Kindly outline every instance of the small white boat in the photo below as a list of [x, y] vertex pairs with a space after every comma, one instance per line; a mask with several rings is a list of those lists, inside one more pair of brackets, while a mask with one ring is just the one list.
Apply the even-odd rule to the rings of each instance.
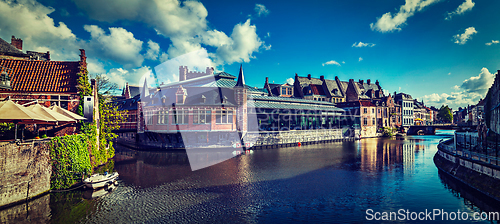
[[117, 179], [119, 175], [117, 172], [113, 172], [115, 173], [95, 174], [93, 175], [88, 178], [84, 179], [83, 183], [84, 183], [87, 188], [95, 189], [104, 187], [113, 184], [116, 179]]
[[90, 199], [100, 197], [107, 194], [111, 192], [115, 189], [118, 184], [118, 183], [116, 180], [112, 183], [114, 184], [110, 184], [102, 188], [96, 190], [92, 189], [86, 190], [83, 195], [83, 198], [88, 199]]

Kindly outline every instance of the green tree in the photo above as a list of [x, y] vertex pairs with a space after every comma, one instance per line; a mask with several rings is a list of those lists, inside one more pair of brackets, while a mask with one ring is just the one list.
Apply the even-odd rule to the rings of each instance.
[[442, 105], [438, 112], [438, 118], [443, 121], [447, 123], [451, 123], [453, 120], [453, 115], [451, 109], [447, 106], [449, 105]]

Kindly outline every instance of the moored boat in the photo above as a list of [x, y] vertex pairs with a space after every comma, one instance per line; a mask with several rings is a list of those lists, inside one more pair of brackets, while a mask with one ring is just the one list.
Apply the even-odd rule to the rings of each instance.
[[93, 175], [88, 178], [86, 178], [83, 182], [87, 188], [95, 189], [100, 188], [113, 184], [114, 181], [118, 178], [119, 174], [117, 172], [113, 172], [115, 173], [95, 174]]

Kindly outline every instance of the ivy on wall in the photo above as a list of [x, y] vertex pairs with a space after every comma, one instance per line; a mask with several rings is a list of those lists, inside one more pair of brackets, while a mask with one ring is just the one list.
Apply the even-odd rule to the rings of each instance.
[[82, 176], [88, 175], [91, 173], [93, 166], [91, 165], [90, 158], [89, 147], [92, 147], [89, 136], [85, 135], [67, 135], [69, 136], [58, 137], [54, 137], [49, 144], [50, 150], [50, 158], [52, 162], [52, 166], [51, 189], [55, 189], [68, 188], [77, 181], [81, 180]]
[[[124, 117], [110, 102], [107, 102], [105, 97], [99, 95], [99, 105], [100, 123], [99, 130], [93, 122], [80, 122], [80, 130], [81, 134], [53, 138], [50, 143], [50, 157], [52, 161], [52, 166], [51, 189], [58, 189], [67, 188], [79, 181], [85, 176], [90, 175], [95, 168], [108, 162], [108, 160], [114, 156], [114, 149], [111, 141], [118, 136], [111, 131], [119, 128], [119, 123], [123, 121]], [[80, 95], [80, 103], [77, 110], [78, 114], [83, 116], [83, 104], [84, 96], [92, 96], [92, 90], [88, 76], [88, 72], [86, 68], [82, 66], [78, 74], [78, 83], [77, 88]], [[106, 171], [110, 171], [109, 166], [105, 165]], [[97, 146], [97, 137], [99, 136], [99, 148]], [[98, 129], [100, 134], [97, 135]]]

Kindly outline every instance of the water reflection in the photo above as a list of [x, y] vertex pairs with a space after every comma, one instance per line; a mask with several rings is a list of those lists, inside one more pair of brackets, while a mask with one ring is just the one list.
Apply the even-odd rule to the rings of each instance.
[[116, 148], [115, 169], [120, 175], [120, 183], [112, 192], [90, 200], [83, 199], [83, 192], [52, 194], [50, 198], [50, 207], [39, 207], [49, 211], [51, 222], [88, 222], [95, 223], [118, 222], [122, 223], [139, 222], [153, 223], [162, 222], [254, 222], [365, 222], [365, 210], [369, 208], [379, 211], [396, 211], [401, 208], [419, 212], [436, 208], [451, 211], [459, 210], [469, 212], [477, 210], [477, 206], [485, 210], [497, 209], [481, 202], [469, 199], [465, 200], [456, 194], [465, 195], [469, 192], [446, 182], [438, 172], [432, 160], [438, 141], [446, 135], [385, 139], [366, 139], [356, 142], [332, 143], [255, 151], [197, 171], [192, 172], [186, 152], [156, 152], [136, 151], [124, 148]]

